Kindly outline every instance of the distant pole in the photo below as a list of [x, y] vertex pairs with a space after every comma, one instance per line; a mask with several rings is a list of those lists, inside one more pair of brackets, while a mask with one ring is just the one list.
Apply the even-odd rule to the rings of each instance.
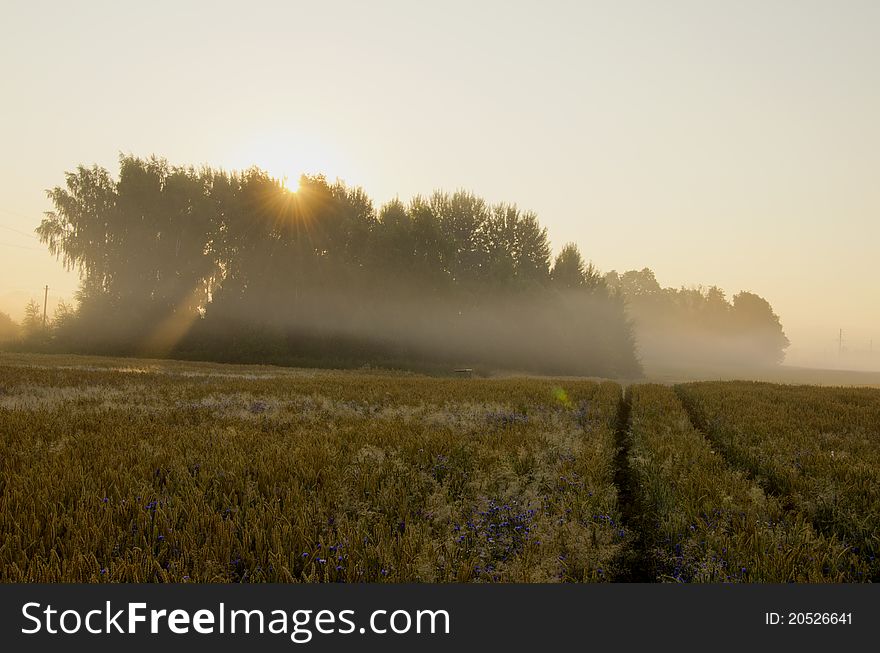
[[842, 356], [843, 345], [842, 347], [843, 340], [843, 332], [842, 327], [839, 331], [838, 346], [838, 350], [839, 358], [843, 357]]
[[47, 305], [48, 291], [49, 287], [46, 284], [44, 291], [44, 299], [43, 322], [43, 328], [46, 329], [47, 317]]

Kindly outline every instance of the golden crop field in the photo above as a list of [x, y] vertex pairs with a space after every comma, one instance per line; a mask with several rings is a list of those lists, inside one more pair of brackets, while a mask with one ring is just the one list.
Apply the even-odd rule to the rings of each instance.
[[332, 371], [123, 359], [2, 354], [0, 358], [0, 580], [7, 582], [589, 582], [638, 580], [684, 582], [876, 581], [879, 391], [736, 383], [702, 383], [676, 387], [641, 383], [623, 390], [617, 383], [565, 378], [441, 378], [370, 370]]
[[679, 387], [679, 392], [697, 422], [729, 460], [754, 476], [763, 486], [778, 496], [789, 506], [807, 516], [821, 532], [836, 536], [867, 563], [874, 580], [880, 577], [880, 483], [880, 391], [868, 388], [818, 388], [806, 386], [781, 386], [764, 383], [733, 382], [692, 384]]
[[585, 381], [441, 379], [391, 374], [276, 370], [158, 363], [139, 367], [81, 365], [21, 366], [22, 360], [5, 360], [0, 370], [0, 578], [5, 581], [529, 581], [589, 581], [610, 578], [628, 535], [621, 526], [613, 477], [616, 419], [622, 390], [616, 384]]
[[645, 521], [644, 530], [651, 534], [649, 554], [656, 575], [678, 581], [717, 582], [805, 582], [863, 580], [867, 569], [862, 560], [835, 538], [818, 535], [804, 515], [795, 510], [786, 510], [780, 500], [766, 494], [755, 483], [727, 465], [724, 459], [692, 424], [671, 388], [658, 385], [639, 385], [631, 390], [632, 409], [630, 463]]

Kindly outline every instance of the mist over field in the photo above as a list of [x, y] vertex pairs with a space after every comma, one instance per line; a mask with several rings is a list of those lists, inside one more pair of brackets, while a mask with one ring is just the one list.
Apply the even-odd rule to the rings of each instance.
[[778, 317], [763, 297], [740, 292], [729, 303], [719, 289], [662, 289], [650, 270], [602, 273], [570, 242], [553, 258], [548, 233], [533, 213], [505, 203], [491, 204], [470, 192], [439, 192], [404, 203], [396, 199], [376, 210], [362, 189], [305, 175], [294, 189], [257, 168], [241, 172], [174, 166], [162, 159], [122, 156], [118, 180], [103, 168], [80, 166], [48, 194], [53, 206], [37, 231], [52, 252], [81, 275], [77, 306], [60, 305], [50, 325], [35, 302], [29, 305], [20, 345], [44, 350], [340, 367], [374, 365], [449, 372], [463, 368], [485, 373], [509, 372], [635, 378], [648, 367], [688, 364], [742, 368], [780, 364], [788, 343]]
[[[177, 352], [187, 355], [224, 351], [219, 357], [225, 360], [300, 360], [305, 362], [325, 360], [329, 364], [369, 363], [418, 368], [446, 365], [446, 369], [476, 367], [482, 372], [511, 371], [573, 375], [635, 375], [638, 371], [626, 342], [619, 353], [627, 358], [626, 366], [617, 366], [612, 359], [618, 339], [630, 337], [620, 311], [605, 301], [565, 290], [549, 298], [537, 292], [488, 299], [477, 305], [463, 305], [451, 298], [419, 298], [414, 290], [401, 297], [334, 291], [318, 297], [300, 297], [296, 307], [255, 324], [252, 309], [233, 309], [198, 324], [176, 347]], [[252, 329], [260, 329], [261, 337], [247, 340]]]
[[627, 305], [627, 312], [633, 323], [641, 360], [648, 373], [672, 369], [684, 370], [692, 369], [701, 373], [711, 370], [749, 377], [783, 363], [789, 343], [779, 318], [765, 299], [752, 292], [743, 291], [728, 299], [719, 287], [675, 288], [661, 286], [649, 268], [619, 274], [613, 270], [604, 276], [605, 282], [623, 296]]

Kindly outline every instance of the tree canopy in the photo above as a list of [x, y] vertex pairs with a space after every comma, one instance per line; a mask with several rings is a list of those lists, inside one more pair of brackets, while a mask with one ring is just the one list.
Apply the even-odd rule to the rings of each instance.
[[164, 159], [121, 156], [118, 180], [103, 168], [81, 166], [65, 175], [65, 184], [47, 192], [53, 207], [37, 230], [42, 241], [70, 267], [81, 273], [76, 316], [66, 313], [57, 337], [82, 350], [185, 355], [232, 360], [284, 362], [470, 365], [536, 372], [630, 376], [640, 373], [631, 329], [622, 300], [569, 243], [552, 264], [548, 235], [535, 214], [505, 203], [491, 204], [467, 191], [438, 192], [403, 203], [398, 199], [376, 209], [363, 190], [317, 176], [303, 176], [295, 193], [257, 167], [236, 174], [208, 168], [170, 166]]
[[[627, 377], [640, 374], [640, 360], [774, 365], [782, 360], [788, 344], [779, 319], [765, 299], [751, 292], [739, 292], [729, 301], [719, 288], [662, 288], [650, 268], [603, 275], [569, 242], [553, 258], [547, 232], [535, 214], [508, 203], [492, 204], [468, 191], [437, 192], [405, 202], [396, 199], [376, 209], [364, 190], [318, 176], [303, 176], [295, 192], [259, 168], [230, 173], [217, 169], [173, 166], [163, 159], [121, 156], [118, 179], [99, 166], [80, 166], [65, 175], [65, 184], [47, 191], [53, 206], [37, 230], [42, 242], [81, 277], [76, 311], [65, 305], [53, 316], [53, 338], [66, 348], [109, 353], [140, 353], [237, 361], [324, 365], [477, 366], [521, 371]], [[46, 336], [29, 314], [23, 329]]]

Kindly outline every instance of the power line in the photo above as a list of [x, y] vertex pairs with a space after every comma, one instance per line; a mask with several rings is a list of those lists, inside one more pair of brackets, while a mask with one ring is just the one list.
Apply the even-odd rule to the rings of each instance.
[[15, 211], [11, 210], [7, 208], [0, 207], [0, 212], [6, 213], [12, 215], [19, 217], [30, 219], [31, 216]]
[[12, 243], [0, 242], [0, 246], [12, 247], [15, 248], [36, 251], [45, 251], [41, 248], [15, 244]]
[[0, 228], [2, 228], [30, 238], [38, 240], [39, 238], [33, 234], [28, 233], [12, 227], [6, 225], [0, 224]]

